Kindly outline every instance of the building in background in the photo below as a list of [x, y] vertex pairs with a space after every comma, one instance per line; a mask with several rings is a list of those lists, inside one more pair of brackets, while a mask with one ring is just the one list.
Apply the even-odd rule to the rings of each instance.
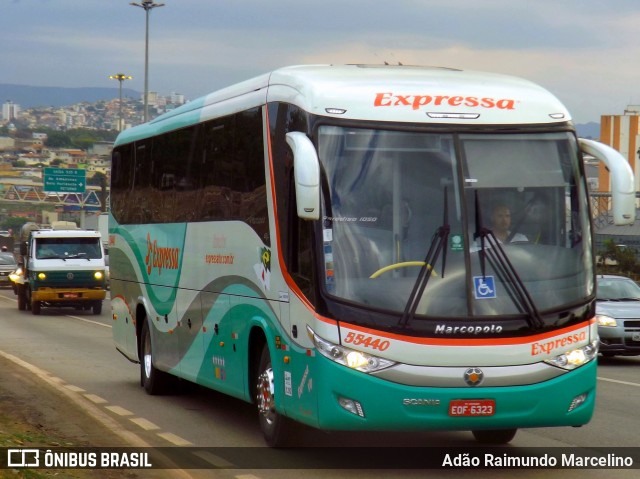
[[[625, 110], [623, 114], [617, 115], [602, 115], [600, 127], [600, 142], [608, 145], [620, 152], [629, 162], [633, 170], [636, 175], [635, 179], [636, 191], [640, 190], [640, 179], [637, 173], [639, 171], [638, 164], [640, 160], [640, 105], [629, 105]], [[606, 192], [610, 191], [610, 183], [608, 171], [601, 165], [599, 177], [599, 191]]]
[[20, 106], [12, 101], [6, 101], [2, 106], [2, 120], [7, 122], [11, 121], [16, 118], [20, 110]]
[[[635, 188], [637, 197], [640, 189], [640, 105], [628, 105], [623, 114], [615, 115], [602, 115], [600, 126], [600, 142], [610, 146], [622, 154], [628, 161], [635, 175]], [[616, 245], [635, 249], [636, 256], [640, 261], [640, 221], [638, 217], [638, 210], [636, 210], [636, 223], [631, 226], [616, 226], [607, 221], [602, 221], [596, 229], [596, 251], [601, 251], [604, 247], [604, 241], [612, 239]], [[597, 184], [599, 193], [607, 193], [611, 191], [609, 173], [602, 163], [600, 164]], [[598, 204], [604, 205], [601, 199]], [[594, 211], [594, 215], [598, 215], [598, 211]]]

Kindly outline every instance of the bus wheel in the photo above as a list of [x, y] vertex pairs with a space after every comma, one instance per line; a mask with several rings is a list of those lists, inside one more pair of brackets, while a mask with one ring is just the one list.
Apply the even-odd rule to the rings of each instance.
[[168, 374], [155, 368], [153, 364], [153, 353], [150, 332], [148, 322], [145, 321], [142, 329], [140, 366], [141, 376], [141, 384], [145, 389], [148, 394], [155, 395], [165, 393], [168, 382]]
[[504, 429], [500, 430], [476, 430], [472, 431], [473, 435], [478, 442], [485, 444], [505, 444], [510, 442], [516, 435], [517, 429]]
[[27, 300], [24, 286], [22, 285], [18, 285], [17, 288], [17, 292], [18, 308], [21, 312], [22, 311], [26, 310], [27, 304]]
[[99, 301], [93, 304], [93, 314], [96, 315], [100, 315], [102, 311], [102, 303], [103, 302]]
[[275, 389], [272, 365], [268, 346], [265, 344], [263, 348], [257, 372], [256, 383], [256, 401], [259, 418], [260, 426], [266, 442], [270, 447], [286, 447], [290, 442], [292, 430], [292, 421], [276, 412], [275, 405]]
[[33, 301], [32, 299], [31, 304], [31, 310], [33, 315], [39, 315], [41, 311], [41, 305], [40, 301]]

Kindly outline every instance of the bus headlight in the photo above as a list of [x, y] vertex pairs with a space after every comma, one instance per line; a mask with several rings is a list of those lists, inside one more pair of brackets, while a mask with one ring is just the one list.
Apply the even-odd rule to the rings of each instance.
[[46, 278], [46, 274], [43, 272], [39, 272], [37, 276], [39, 280], [45, 280]]
[[307, 326], [308, 333], [319, 353], [337, 363], [362, 372], [369, 373], [387, 368], [397, 363], [393, 361], [385, 359], [338, 345], [319, 337], [311, 328]]
[[103, 272], [99, 271], [95, 271], [97, 272], [94, 272], [94, 278], [97, 280], [102, 280], [104, 276]]
[[550, 359], [545, 360], [546, 363], [568, 370], [571, 370], [581, 366], [593, 360], [598, 355], [598, 339], [582, 347], [569, 351]]

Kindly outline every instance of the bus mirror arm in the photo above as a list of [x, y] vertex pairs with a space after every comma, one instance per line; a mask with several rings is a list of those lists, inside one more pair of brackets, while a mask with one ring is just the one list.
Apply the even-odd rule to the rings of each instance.
[[594, 157], [605, 164], [611, 175], [612, 212], [614, 224], [619, 225], [629, 225], [634, 223], [635, 217], [635, 186], [633, 172], [629, 163], [618, 151], [600, 142], [579, 138], [580, 147], [583, 152]]
[[320, 171], [319, 162], [316, 150], [310, 139], [303, 132], [290, 132], [286, 134], [286, 140], [293, 153], [294, 173], [294, 177], [298, 218], [309, 220], [318, 220], [320, 217]]

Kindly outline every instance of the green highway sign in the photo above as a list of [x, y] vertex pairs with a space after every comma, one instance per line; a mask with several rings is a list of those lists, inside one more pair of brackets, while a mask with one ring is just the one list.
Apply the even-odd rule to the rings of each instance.
[[50, 168], [44, 168], [44, 191], [47, 192], [70, 193], [84, 193], [86, 189], [86, 170], [82, 169]]

